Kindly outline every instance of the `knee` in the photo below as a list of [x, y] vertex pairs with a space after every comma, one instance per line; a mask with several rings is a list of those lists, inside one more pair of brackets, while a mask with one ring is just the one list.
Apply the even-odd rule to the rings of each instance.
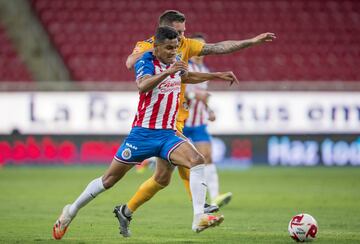
[[171, 180], [171, 173], [170, 175], [166, 173], [164, 174], [155, 174], [154, 176], [154, 180], [160, 185], [164, 187], [168, 186]]
[[206, 165], [207, 164], [211, 164], [212, 163], [212, 159], [210, 155], [206, 155], [204, 156], [205, 160]]
[[114, 176], [103, 176], [102, 181], [103, 185], [105, 189], [108, 189], [115, 185], [115, 184], [117, 181]]
[[189, 160], [189, 161], [191, 165], [191, 167], [197, 166], [198, 165], [203, 164], [205, 163], [205, 159], [203, 155], [199, 153], [197, 153], [193, 155]]

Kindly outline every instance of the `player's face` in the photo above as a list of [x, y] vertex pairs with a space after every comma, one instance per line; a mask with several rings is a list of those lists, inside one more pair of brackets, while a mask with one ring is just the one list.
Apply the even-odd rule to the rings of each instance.
[[179, 43], [177, 39], [171, 39], [173, 40], [166, 39], [164, 42], [159, 44], [155, 45], [155, 54], [158, 59], [163, 63], [167, 64], [171, 64], [176, 61], [176, 56], [178, 47], [178, 43]]
[[179, 38], [180, 40], [183, 36], [184, 38], [184, 33], [186, 29], [185, 26], [185, 22], [181, 22], [183, 23], [179, 22], [175, 21], [176, 22], [172, 22], [172, 26], [170, 27], [173, 27], [179, 34]]

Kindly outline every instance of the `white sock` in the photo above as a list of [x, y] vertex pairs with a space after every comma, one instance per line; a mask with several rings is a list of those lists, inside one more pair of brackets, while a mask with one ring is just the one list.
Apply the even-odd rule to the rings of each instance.
[[215, 164], [211, 163], [213, 164], [206, 164], [205, 167], [205, 177], [208, 188], [208, 191], [212, 202], [219, 194], [219, 185], [218, 176]]
[[79, 210], [92, 200], [98, 195], [102, 192], [106, 190], [105, 189], [102, 182], [102, 177], [92, 180], [85, 189], [75, 201], [71, 205], [69, 209], [69, 211], [70, 215], [75, 216]]
[[192, 200], [193, 206], [194, 216], [196, 216], [204, 213], [204, 207], [206, 196], [206, 189], [204, 168], [204, 164], [202, 164], [191, 168], [190, 171], [190, 188], [192, 196]]

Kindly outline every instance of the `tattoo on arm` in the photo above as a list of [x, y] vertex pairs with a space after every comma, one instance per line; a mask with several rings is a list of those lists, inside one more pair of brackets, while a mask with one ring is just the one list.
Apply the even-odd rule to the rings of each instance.
[[251, 46], [255, 43], [250, 39], [249, 40], [235, 41], [226, 41], [220, 42], [213, 44], [205, 44], [202, 49], [199, 55], [200, 56], [208, 55], [213, 54], [226, 54], [231, 53]]

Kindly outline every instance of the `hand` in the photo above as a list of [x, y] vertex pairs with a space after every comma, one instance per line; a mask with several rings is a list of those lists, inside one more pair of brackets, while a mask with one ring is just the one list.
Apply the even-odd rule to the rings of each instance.
[[256, 44], [266, 42], [270, 42], [277, 38], [276, 37], [274, 33], [263, 33], [253, 38], [253, 42]]
[[212, 122], [216, 120], [216, 116], [214, 112], [215, 111], [210, 110], [208, 113], [208, 120]]
[[170, 74], [174, 74], [179, 71], [182, 71], [186, 73], [182, 74], [183, 75], [187, 75], [188, 69], [187, 63], [181, 60], [182, 61], [177, 61], [174, 63], [172, 65], [168, 70], [167, 68], [167, 72]]
[[217, 74], [218, 78], [226, 81], [230, 81], [230, 86], [235, 82], [237, 84], [239, 84], [239, 82], [237, 78], [233, 72], [231, 71], [227, 71], [229, 72], [218, 72]]

